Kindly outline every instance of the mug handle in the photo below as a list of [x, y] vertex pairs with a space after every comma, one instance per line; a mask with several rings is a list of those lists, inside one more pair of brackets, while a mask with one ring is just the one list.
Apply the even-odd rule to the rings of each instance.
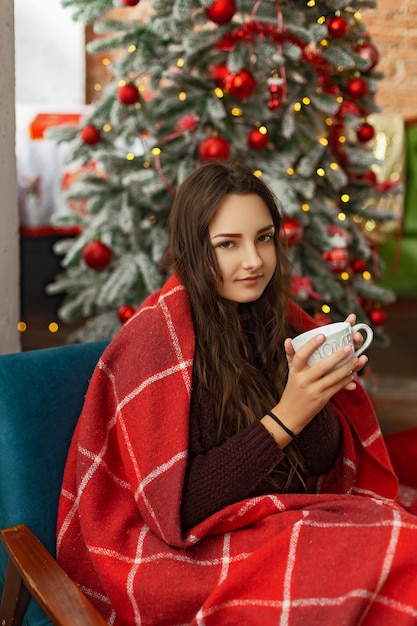
[[352, 326], [352, 334], [363, 329], [366, 333], [366, 337], [364, 343], [354, 352], [355, 356], [359, 356], [361, 354], [365, 351], [372, 341], [373, 337], [373, 332], [370, 326], [363, 323], [359, 323]]

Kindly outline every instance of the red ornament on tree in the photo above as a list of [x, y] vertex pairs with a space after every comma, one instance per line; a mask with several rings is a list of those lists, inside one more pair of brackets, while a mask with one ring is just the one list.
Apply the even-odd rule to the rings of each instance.
[[372, 310], [368, 315], [369, 318], [372, 325], [377, 326], [381, 326], [385, 324], [387, 320], [387, 314], [383, 309], [379, 308]]
[[266, 127], [262, 127], [253, 129], [248, 133], [247, 142], [249, 146], [253, 149], [257, 150], [261, 150], [267, 146], [269, 139]]
[[199, 157], [204, 161], [213, 159], [226, 160], [230, 157], [230, 146], [228, 142], [223, 138], [218, 136], [213, 136], [204, 140], [200, 145], [198, 151]]
[[100, 141], [101, 137], [100, 131], [96, 126], [92, 125], [86, 125], [81, 131], [81, 138], [84, 143], [88, 145], [94, 145]]
[[123, 323], [127, 322], [128, 318], [129, 320], [135, 312], [135, 309], [132, 307], [128, 305], [124, 305], [119, 308], [118, 313], [119, 320]]
[[352, 77], [346, 85], [346, 90], [349, 95], [353, 98], [358, 99], [362, 97], [366, 94], [368, 90], [366, 81], [359, 77]]
[[230, 21], [235, 13], [236, 12], [236, 8], [234, 0], [215, 0], [211, 6], [206, 9], [206, 16], [212, 21], [218, 24], [224, 24]]
[[369, 61], [369, 66], [366, 71], [372, 70], [379, 62], [379, 53], [377, 49], [371, 42], [367, 42], [362, 44], [356, 48], [356, 52], [358, 52], [362, 59]]
[[125, 105], [133, 105], [138, 101], [139, 97], [139, 93], [137, 88], [134, 83], [126, 83], [126, 84], [118, 88], [117, 93], [117, 97], [120, 102]]
[[87, 265], [93, 269], [98, 271], [103, 269], [107, 267], [110, 263], [112, 259], [112, 252], [110, 248], [106, 245], [100, 241], [93, 241], [86, 244], [83, 249], [82, 253], [82, 257]]
[[375, 130], [373, 126], [372, 125], [368, 123], [363, 123], [357, 130], [357, 136], [359, 141], [364, 143], [369, 141], [373, 138], [375, 134]]
[[356, 132], [358, 139], [364, 143], [373, 139], [373, 138], [375, 134], [375, 128], [366, 122], [360, 126]]
[[284, 219], [283, 227], [284, 237], [288, 246], [293, 246], [299, 244], [303, 237], [304, 231], [302, 224], [295, 218], [293, 217], [288, 217]]
[[343, 37], [347, 33], [348, 29], [348, 24], [345, 18], [341, 16], [334, 16], [326, 20], [326, 27], [327, 25], [329, 35], [334, 38], [338, 38]]
[[336, 273], [340, 273], [346, 269], [348, 265], [349, 259], [348, 251], [346, 247], [335, 247], [323, 253], [323, 258], [328, 264], [332, 272]]
[[226, 63], [221, 63], [214, 66], [211, 71], [211, 76], [216, 85], [222, 89], [225, 89], [226, 81], [229, 75], [229, 71], [227, 67]]
[[360, 259], [356, 259], [352, 262], [351, 266], [353, 272], [357, 274], [361, 273], [365, 271], [367, 267], [367, 265], [366, 261]]
[[122, 0], [122, 3], [126, 6], [135, 6], [140, 3], [138, 2], [141, 0]]
[[241, 99], [245, 99], [249, 97], [255, 89], [256, 83], [254, 77], [247, 69], [243, 69], [238, 73], [229, 74], [226, 80], [225, 86], [227, 91], [232, 95], [237, 98]]
[[268, 89], [270, 93], [270, 98], [268, 102], [268, 106], [271, 111], [278, 109], [280, 105], [284, 87], [284, 80], [281, 78], [276, 76], [268, 78], [267, 83]]

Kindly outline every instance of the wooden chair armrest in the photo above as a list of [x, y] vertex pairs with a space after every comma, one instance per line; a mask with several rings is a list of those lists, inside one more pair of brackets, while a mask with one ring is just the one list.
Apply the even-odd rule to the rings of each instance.
[[[1, 607], [0, 622], [3, 626], [15, 625], [21, 620], [29, 598], [23, 597], [23, 609], [20, 600], [21, 591], [27, 597], [27, 592], [34, 598], [55, 626], [106, 626], [106, 622], [87, 598], [73, 582], [26, 525], [17, 525], [0, 531], [1, 538], [9, 555], [9, 560], [6, 580]], [[12, 597], [6, 598], [10, 591]], [[16, 609], [17, 621], [14, 615]]]

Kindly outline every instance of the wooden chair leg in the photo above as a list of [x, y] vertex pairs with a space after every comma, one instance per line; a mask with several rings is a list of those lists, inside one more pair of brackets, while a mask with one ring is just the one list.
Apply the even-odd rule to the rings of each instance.
[[25, 612], [27, 608], [30, 599], [30, 595], [23, 583], [22, 577], [17, 569], [11, 559], [9, 559], [6, 574], [5, 582], [3, 590], [2, 601], [0, 607], [0, 626], [21, 626]]

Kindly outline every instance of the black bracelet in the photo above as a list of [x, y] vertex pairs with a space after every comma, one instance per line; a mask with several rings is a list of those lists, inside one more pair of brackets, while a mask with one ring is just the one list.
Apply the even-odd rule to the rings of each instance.
[[267, 411], [267, 414], [285, 431], [293, 440], [297, 440], [297, 435], [290, 430], [272, 411]]

